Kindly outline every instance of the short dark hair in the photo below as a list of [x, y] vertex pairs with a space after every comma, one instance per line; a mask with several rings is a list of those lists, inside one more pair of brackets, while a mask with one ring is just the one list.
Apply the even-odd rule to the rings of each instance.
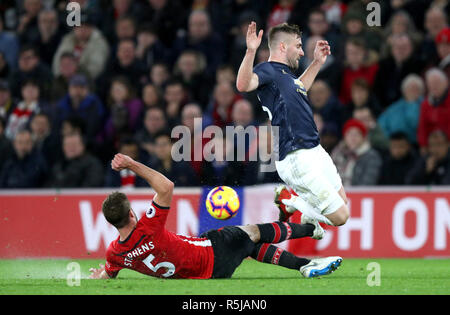
[[311, 16], [311, 15], [315, 14], [319, 14], [323, 16], [325, 18], [326, 18], [326, 14], [324, 10], [323, 10], [319, 7], [315, 7], [317, 8], [314, 8], [310, 11], [308, 15], [308, 20]]
[[435, 137], [437, 136], [443, 138], [447, 143], [449, 139], [449, 138], [446, 133], [446, 132], [441, 129], [437, 128], [433, 130], [432, 130], [428, 136], [428, 139], [432, 138], [430, 137]]
[[169, 140], [172, 144], [174, 141], [174, 139], [172, 139], [171, 134], [171, 132], [167, 129], [163, 129], [155, 133], [154, 137], [155, 141], [159, 138], [161, 137], [165, 137], [170, 139]]
[[39, 58], [40, 56], [39, 51], [36, 46], [35, 46], [31, 44], [25, 44], [20, 48], [19, 52], [19, 56], [20, 56], [24, 53], [29, 51], [33, 51], [32, 52], [34, 56]]
[[144, 113], [144, 119], [145, 117], [149, 111], [153, 111], [155, 110], [162, 113], [162, 114], [165, 120], [166, 118], [166, 114], [164, 109], [160, 106], [152, 106], [145, 108]]
[[155, 25], [150, 22], [142, 24], [141, 23], [138, 27], [137, 33], [150, 33], [157, 36], [157, 30], [155, 26]]
[[118, 192], [117, 191], [110, 194], [103, 202], [102, 207], [102, 211], [105, 218], [108, 222], [117, 228], [121, 228], [125, 226], [129, 223], [129, 212], [131, 208], [130, 203], [127, 197], [124, 193]]
[[41, 88], [38, 80], [34, 78], [29, 77], [31, 78], [27, 78], [23, 81], [22, 86], [22, 88], [28, 85], [34, 86], [35, 87], [39, 89]]
[[73, 115], [70, 116], [63, 120], [63, 123], [68, 123], [72, 128], [77, 129], [78, 129], [81, 134], [85, 134], [86, 130], [87, 127], [85, 122], [81, 117]]
[[123, 147], [124, 146], [131, 145], [135, 145], [133, 146], [139, 147], [139, 146], [138, 142], [129, 135], [125, 135], [121, 137], [119, 143], [119, 149]]
[[66, 51], [62, 53], [60, 57], [60, 61], [61, 60], [64, 58], [69, 58], [75, 60], [76, 60], [76, 57], [74, 53], [69, 51]]
[[353, 112], [365, 110], [368, 110], [371, 115], [374, 116], [374, 113], [371, 107], [366, 105], [362, 105], [364, 106], [355, 107], [353, 110]]
[[399, 131], [392, 133], [389, 138], [391, 140], [404, 140], [408, 142], [409, 142], [408, 136], [403, 132], [402, 131]]
[[361, 48], [365, 51], [367, 50], [367, 46], [365, 40], [362, 38], [358, 36], [352, 36], [354, 37], [350, 37], [345, 44], [351, 44], [357, 47]]
[[67, 138], [74, 137], [79, 138], [80, 141], [82, 145], [86, 148], [87, 144], [87, 139], [81, 133], [77, 132], [71, 132], [67, 134], [66, 134], [62, 137], [63, 143]]
[[118, 22], [126, 20], [132, 21], [135, 25], [136, 27], [136, 20], [132, 15], [126, 14], [116, 19], [116, 22]]
[[351, 84], [351, 88], [356, 87], [358, 87], [366, 90], [370, 90], [370, 86], [367, 80], [363, 78], [356, 78]]
[[51, 123], [51, 119], [49, 114], [44, 112], [39, 112], [35, 114], [34, 115], [32, 119], [32, 120], [36, 118], [37, 117], [43, 117], [47, 120], [50, 125]]
[[117, 47], [124, 43], [128, 42], [132, 44], [134, 48], [135, 46], [136, 48], [136, 41], [132, 38], [122, 38], [124, 39], [120, 39], [117, 45]]
[[176, 78], [172, 78], [167, 81], [165, 85], [165, 89], [167, 89], [168, 86], [181, 86], [184, 91], [186, 87], [182, 80]]
[[268, 37], [268, 43], [271, 48], [271, 44], [278, 33], [284, 33], [301, 36], [302, 34], [298, 25], [285, 23], [283, 23], [273, 27], [269, 30]]

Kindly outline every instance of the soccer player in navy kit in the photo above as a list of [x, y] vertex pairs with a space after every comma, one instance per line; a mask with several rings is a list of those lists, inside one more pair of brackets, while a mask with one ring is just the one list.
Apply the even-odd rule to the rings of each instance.
[[107, 221], [118, 229], [119, 235], [108, 247], [106, 254], [106, 263], [98, 268], [90, 268], [91, 278], [98, 279], [115, 278], [121, 269], [127, 268], [153, 277], [195, 279], [229, 278], [244, 259], [250, 256], [258, 261], [297, 270], [305, 277], [315, 277], [329, 274], [338, 268], [342, 261], [341, 257], [328, 257], [309, 260], [305, 258], [298, 257], [272, 244], [308, 236], [320, 238], [323, 231], [310, 223], [302, 224], [279, 222], [241, 226], [227, 226], [218, 230], [210, 230], [197, 237], [179, 235], [165, 229], [165, 224], [169, 211], [173, 193], [174, 184], [162, 174], [122, 154], [116, 154], [111, 164], [112, 168], [117, 171], [127, 169], [146, 180], [156, 193], [146, 213], [138, 220], [125, 194], [118, 192], [111, 193], [103, 202], [102, 211]]
[[336, 168], [329, 155], [321, 146], [317, 129], [313, 119], [313, 114], [308, 100], [307, 93], [321, 67], [331, 53], [330, 47], [327, 41], [321, 40], [317, 41], [314, 53], [314, 60], [300, 77], [296, 77], [292, 71], [298, 68], [299, 60], [304, 54], [302, 48], [301, 33], [298, 26], [285, 23], [273, 27], [269, 30], [268, 41], [270, 52], [269, 60], [260, 64], [253, 68], [255, 54], [261, 42], [263, 31], [257, 33], [255, 21], [248, 26], [247, 39], [247, 50], [239, 69], [236, 85], [239, 92], [247, 92], [257, 90], [258, 97], [264, 110], [268, 113], [272, 126], [279, 126], [279, 161], [274, 162], [280, 178], [295, 192], [291, 194], [286, 187], [282, 186], [276, 190], [276, 201], [280, 210], [280, 216], [287, 221], [294, 211], [298, 210], [302, 212], [302, 223], [317, 224], [317, 221], [336, 226], [345, 224], [349, 216], [346, 197], [342, 182]]

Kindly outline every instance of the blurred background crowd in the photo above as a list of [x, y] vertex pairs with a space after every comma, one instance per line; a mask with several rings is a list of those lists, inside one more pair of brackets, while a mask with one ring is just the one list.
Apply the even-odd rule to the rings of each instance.
[[[235, 86], [236, 73], [246, 50], [245, 36], [249, 22], [254, 21], [267, 34], [269, 27], [285, 22], [297, 24], [301, 27], [304, 52], [297, 74], [301, 74], [311, 62], [316, 41], [325, 38], [333, 50], [308, 93], [323, 147], [330, 153], [346, 186], [369, 185], [450, 185], [450, 94], [449, 90], [450, 56], [449, 0], [380, 0], [381, 26], [368, 26], [366, 5], [371, 1], [304, 0], [77, 0], [82, 9], [80, 27], [70, 27], [67, 23], [67, 0], [2, 0], [0, 4], [0, 188], [140, 187], [147, 185], [129, 171], [115, 172], [110, 169], [110, 159], [118, 152], [126, 154], [165, 174], [178, 186], [225, 185], [239, 186], [280, 181], [276, 173], [259, 172], [263, 161], [252, 159], [261, 149], [271, 152], [270, 132], [261, 131], [256, 139], [248, 137], [244, 161], [222, 161], [218, 155], [233, 149], [227, 138], [223, 150], [210, 151], [217, 158], [210, 161], [174, 161], [170, 153], [175, 140], [171, 136], [171, 129], [180, 125], [188, 127], [191, 132], [191, 156], [211, 145], [208, 138], [193, 136], [208, 126], [268, 126], [267, 115], [261, 109], [255, 93], [237, 93]], [[257, 53], [256, 64], [268, 60], [269, 53], [265, 40]], [[194, 118], [202, 118], [202, 125], [194, 124]]]

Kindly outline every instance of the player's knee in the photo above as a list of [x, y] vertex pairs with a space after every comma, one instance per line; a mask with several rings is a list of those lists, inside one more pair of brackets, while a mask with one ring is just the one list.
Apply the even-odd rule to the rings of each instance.
[[349, 217], [349, 210], [347, 206], [345, 205], [344, 204], [335, 214], [335, 216], [334, 216], [332, 221], [334, 225], [339, 226], [340, 226], [344, 225], [347, 221]]
[[259, 242], [260, 238], [260, 233], [259, 229], [257, 225], [251, 224], [252, 225], [238, 226], [238, 227], [248, 234], [249, 238], [255, 243]]

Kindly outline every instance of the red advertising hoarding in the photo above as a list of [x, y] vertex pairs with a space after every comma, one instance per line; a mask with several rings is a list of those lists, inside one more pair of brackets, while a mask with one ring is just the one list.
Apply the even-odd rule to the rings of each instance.
[[[441, 188], [428, 191], [422, 188], [408, 188], [385, 191], [374, 188], [366, 188], [362, 190], [349, 189], [347, 195], [350, 202], [351, 217], [345, 225], [338, 228], [328, 226], [325, 238], [317, 242], [309, 238], [284, 242], [279, 245], [300, 256], [316, 256], [339, 255], [345, 257], [450, 257], [450, 188]], [[44, 257], [79, 258], [102, 258], [108, 244], [118, 235], [114, 228], [105, 221], [101, 212], [101, 205], [105, 197], [111, 190], [87, 190], [46, 191], [0, 191], [0, 258], [27, 258]], [[176, 189], [166, 227], [170, 230], [180, 234], [197, 235], [204, 231], [199, 231], [199, 204], [201, 200], [202, 188]], [[263, 185], [244, 189], [243, 224], [267, 222], [276, 220], [278, 214], [273, 202], [273, 185]], [[153, 196], [152, 190], [139, 189], [127, 191], [133, 209], [139, 217], [145, 212]], [[294, 222], [300, 222], [300, 214], [293, 217]]]

